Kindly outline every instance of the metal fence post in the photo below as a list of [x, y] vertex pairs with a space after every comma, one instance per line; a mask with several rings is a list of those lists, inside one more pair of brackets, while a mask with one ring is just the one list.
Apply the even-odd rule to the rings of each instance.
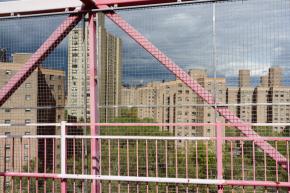
[[[221, 124], [220, 123], [216, 123], [216, 150], [217, 156], [216, 154], [217, 160], [217, 179], [219, 180], [223, 180], [223, 148], [222, 149], [223, 141], [223, 129]], [[223, 185], [218, 185], [218, 193], [223, 193], [223, 189], [224, 189]]]
[[[96, 67], [97, 65], [97, 41], [96, 32], [97, 34], [96, 26], [96, 22], [95, 20], [96, 16], [94, 13], [90, 13], [89, 16], [89, 25], [88, 23], [89, 31], [88, 39], [89, 49], [89, 70], [90, 98], [90, 120], [91, 136], [95, 136], [99, 135], [99, 127], [94, 124], [99, 123], [99, 112], [98, 106], [99, 102], [98, 98], [98, 94], [99, 88], [98, 90], [97, 71]], [[99, 143], [98, 139], [91, 138], [91, 175], [95, 176], [99, 175], [100, 169], [100, 150]], [[92, 179], [91, 189], [91, 193], [99, 193], [100, 191], [100, 181], [94, 179], [93, 181]]]
[[66, 174], [66, 121], [62, 121], [61, 124], [61, 177], [62, 175], [61, 184], [61, 193], [66, 193], [67, 191], [67, 183], [65, 178], [64, 177]]

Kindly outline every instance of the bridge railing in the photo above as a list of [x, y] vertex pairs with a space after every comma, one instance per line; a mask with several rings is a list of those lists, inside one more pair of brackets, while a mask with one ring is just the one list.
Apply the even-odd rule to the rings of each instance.
[[[61, 192], [61, 184], [65, 185], [67, 192], [85, 192], [90, 188], [89, 184], [93, 180], [100, 181], [102, 192], [151, 192], [202, 191], [215, 191], [219, 189], [229, 190], [261, 191], [265, 189], [272, 190], [276, 189], [282, 191], [290, 188], [289, 159], [290, 138], [281, 136], [273, 137], [262, 136], [258, 138], [243, 137], [241, 134], [230, 131], [234, 125], [223, 123], [176, 123], [169, 126], [178, 126], [211, 127], [216, 129], [216, 137], [179, 136], [161, 131], [163, 127], [170, 124], [159, 123], [100, 123], [95, 125], [100, 127], [101, 133], [97, 136], [92, 136], [83, 132], [90, 126], [89, 124], [60, 122], [55, 124], [28, 124], [20, 127], [56, 127], [59, 133], [55, 135], [33, 135], [29, 134], [16, 136], [7, 134], [0, 136], [1, 180], [1, 188], [5, 191], [18, 192], [18, 190], [25, 192], [31, 191], [56, 192]], [[288, 166], [286, 170], [282, 168], [281, 163], [275, 162], [263, 151], [259, 150], [258, 143], [263, 140], [269, 143], [284, 156], [288, 158], [287, 162], [282, 164]], [[99, 147], [99, 156], [98, 163], [100, 167], [99, 175], [90, 175], [90, 160], [96, 158], [91, 158], [90, 149], [92, 140], [96, 140]], [[139, 127], [152, 131], [146, 135], [134, 134], [134, 129], [138, 131]], [[259, 128], [264, 126], [268, 127], [272, 124], [259, 124]], [[10, 125], [0, 125], [5, 128]], [[128, 132], [119, 133], [124, 130]]]

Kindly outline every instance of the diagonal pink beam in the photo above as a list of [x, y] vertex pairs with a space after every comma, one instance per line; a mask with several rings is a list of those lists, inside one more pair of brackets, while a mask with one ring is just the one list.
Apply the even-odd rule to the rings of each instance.
[[40, 47], [30, 58], [24, 65], [22, 69], [17, 72], [8, 82], [5, 86], [1, 88], [0, 93], [0, 106], [2, 106], [17, 89], [31, 74], [45, 58], [49, 55], [66, 36], [71, 30], [74, 26], [75, 27], [82, 17], [82, 15], [70, 15], [50, 36]]
[[[267, 142], [261, 139], [261, 138], [255, 131], [251, 129], [250, 125], [244, 122], [233, 113], [226, 107], [215, 107], [216, 102], [213, 95], [205, 89], [196, 81], [192, 79], [189, 75], [162, 52], [157, 48], [147, 39], [139, 32], [133, 27], [129, 24], [120, 16], [114, 12], [106, 13], [106, 15], [109, 18], [125, 32], [134, 40], [155, 58], [161, 63], [179, 79], [187, 85], [193, 91], [197, 94], [207, 103], [213, 106], [214, 109], [230, 123], [238, 123], [242, 125], [237, 127], [245, 136], [259, 138], [259, 141], [256, 142], [256, 145], [261, 149], [270, 157], [276, 161], [285, 169], [287, 169], [287, 158], [286, 158]], [[107, 6], [99, 6], [99, 8], [107, 8]]]

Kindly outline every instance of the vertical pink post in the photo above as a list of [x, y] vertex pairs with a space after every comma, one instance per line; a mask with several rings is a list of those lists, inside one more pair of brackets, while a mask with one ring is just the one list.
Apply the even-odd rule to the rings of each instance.
[[65, 178], [64, 177], [66, 174], [66, 123], [67, 122], [63, 121], [61, 123], [61, 173], [62, 177], [61, 182], [61, 193], [67, 193], [67, 182]]
[[[89, 41], [88, 40], [89, 46], [89, 73], [90, 95], [90, 110], [91, 136], [94, 136], [99, 135], [99, 127], [94, 124], [98, 122], [99, 122], [98, 116], [99, 118], [98, 109], [98, 95], [97, 97], [98, 86], [96, 78], [97, 73], [96, 70], [97, 59], [96, 56], [97, 51], [96, 42], [96, 29], [95, 14], [91, 13], [89, 15], [89, 37], [88, 35]], [[99, 169], [99, 144], [97, 139], [91, 139], [91, 175], [98, 175], [100, 170]], [[96, 180], [93, 180], [91, 186], [91, 193], [99, 193], [100, 191], [100, 182]]]
[[[220, 123], [216, 123], [216, 144], [217, 162], [217, 178], [218, 180], [222, 180], [223, 178], [223, 159], [223, 152], [222, 148], [223, 142], [223, 132], [222, 125]], [[219, 185], [218, 188], [218, 193], [223, 193], [223, 189], [224, 189], [222, 185]]]

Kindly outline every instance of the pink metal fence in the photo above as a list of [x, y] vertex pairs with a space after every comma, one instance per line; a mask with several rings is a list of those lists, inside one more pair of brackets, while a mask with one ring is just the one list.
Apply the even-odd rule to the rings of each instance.
[[[97, 2], [83, 0], [83, 8], [67, 15], [62, 13], [59, 20], [65, 19], [50, 35], [36, 36], [23, 50], [28, 52], [28, 46], [33, 47], [34, 53], [30, 56], [20, 51], [20, 45], [6, 41], [5, 33], [0, 39], [3, 45], [8, 47], [8, 54], [4, 49], [0, 68], [4, 78], [0, 82], [0, 106], [3, 111], [1, 127], [0, 146], [2, 192], [220, 192], [289, 192], [290, 184], [289, 141], [290, 99], [287, 79], [283, 78], [283, 70], [288, 76], [287, 57], [283, 57], [288, 29], [285, 25], [288, 16], [289, 2], [282, 0], [277, 3], [269, 0], [260, 8], [261, 1], [253, 0], [241, 5], [241, 1], [219, 3], [208, 1], [201, 1], [162, 6], [155, 1], [135, 1]], [[178, 65], [170, 57], [178, 60], [180, 53], [185, 58], [182, 48], [172, 53], [158, 48], [152, 42], [166, 46], [170, 40], [162, 30], [158, 37], [159, 41], [151, 34], [160, 23], [153, 24], [157, 13], [166, 13], [168, 18], [172, 13], [177, 23], [187, 21], [201, 14], [205, 14], [205, 27], [195, 28], [202, 37], [209, 28], [212, 32], [205, 41], [212, 50], [209, 64]], [[236, 17], [243, 15], [247, 19], [247, 13], [250, 18], [258, 17], [258, 21], [248, 20], [249, 24], [243, 24], [242, 30], [246, 29], [245, 37], [231, 36], [231, 27], [240, 28]], [[256, 51], [252, 36], [259, 38], [266, 36], [265, 47], [259, 44], [265, 52], [249, 57], [243, 55], [250, 50]], [[109, 6], [113, 4], [134, 6], [147, 3], [156, 5], [151, 11], [145, 7], [121, 10]], [[153, 63], [160, 65], [157, 69], [150, 64], [143, 53], [138, 52], [140, 48], [134, 49], [137, 44], [155, 59]], [[0, 24], [9, 28], [16, 25], [15, 18], [2, 18]], [[271, 47], [274, 62], [264, 65], [262, 58]], [[276, 56], [285, 62], [284, 67], [277, 66]], [[243, 51], [235, 58], [235, 50], [230, 48], [236, 46]], [[234, 58], [232, 62], [217, 64], [225, 58]], [[138, 19], [130, 24], [122, 16]], [[36, 22], [37, 29], [45, 28], [45, 24]], [[265, 23], [265, 18], [275, 18], [271, 24]], [[231, 12], [240, 6], [245, 6], [235, 14]], [[21, 19], [20, 27], [25, 28], [25, 18]], [[13, 62], [4, 56], [13, 53]], [[143, 68], [146, 63], [152, 67], [152, 71]], [[169, 26], [171, 22], [164, 17], [162, 21]], [[235, 84], [239, 80], [239, 86], [232, 88], [228, 84]], [[251, 82], [250, 72], [257, 73]], [[128, 62], [129, 58], [138, 63], [133, 65]], [[44, 42], [37, 50], [35, 43]], [[149, 80], [136, 81], [138, 76]], [[232, 14], [233, 19], [225, 19], [228, 14]], [[152, 20], [143, 19], [147, 13]], [[236, 66], [235, 62], [241, 62], [240, 56], [244, 63]], [[56, 57], [60, 57], [64, 64], [60, 64]], [[257, 83], [257, 76], [261, 76], [261, 83]], [[223, 69], [222, 66], [234, 69], [234, 73], [229, 69]], [[46, 22], [50, 16], [42, 16]], [[253, 57], [258, 60], [244, 61]], [[198, 12], [193, 16], [191, 9]], [[145, 26], [152, 30], [143, 31]], [[184, 50], [188, 43], [183, 42]], [[132, 39], [136, 45], [130, 45]], [[188, 22], [182, 27], [189, 27]], [[228, 43], [227, 37], [233, 41]], [[264, 71], [269, 71], [266, 76]], [[225, 46], [220, 42], [226, 42]], [[235, 73], [239, 71], [239, 77]]]
[[[166, 136], [138, 136], [102, 135], [94, 137], [90, 135], [66, 135], [67, 128], [78, 127], [86, 128], [91, 124], [77, 124], [63, 122], [55, 125], [63, 129], [61, 135], [45, 136], [34, 136], [30, 135], [24, 136], [0, 136], [5, 142], [0, 150], [5, 154], [10, 151], [11, 160], [4, 156], [1, 168], [12, 164], [12, 170], [1, 173], [4, 191], [14, 191], [33, 192], [37, 191], [52, 192], [66, 191], [73, 192], [79, 191], [84, 192], [88, 191], [86, 183], [95, 180], [100, 181], [100, 188], [102, 192], [144, 192], [165, 192], [216, 191], [216, 187], [221, 191], [237, 191], [241, 185], [244, 191], [271, 191], [275, 189], [282, 192], [289, 187], [289, 172], [279, 169], [279, 162], [273, 162], [265, 152], [260, 151], [256, 143], [262, 140], [274, 144], [275, 149], [280, 151], [284, 156], [289, 158], [289, 137], [266, 137], [262, 139], [236, 136], [228, 137], [223, 136], [222, 126], [233, 126], [229, 124], [205, 124], [209, 126], [215, 126], [219, 131], [216, 137], [188, 137]], [[85, 174], [85, 142], [93, 139], [98, 139], [100, 154], [100, 175]], [[27, 144], [37, 143], [44, 139], [44, 159], [39, 157], [30, 162], [22, 156], [27, 151], [27, 157], [33, 157], [35, 149], [25, 149]], [[163, 126], [167, 124], [132, 124], [128, 123], [122, 125], [129, 127], [140, 126], [151, 127], [155, 125]], [[106, 129], [114, 129], [120, 125], [104, 123], [94, 125]], [[53, 153], [51, 158], [47, 157], [49, 153], [48, 147], [49, 141], [52, 141]], [[191, 123], [186, 125], [199, 126], [204, 124], [198, 124]], [[44, 166], [44, 171], [39, 168], [41, 161]], [[66, 189], [62, 189], [61, 183], [65, 183]], [[60, 144], [61, 148], [56, 148], [56, 144]], [[11, 149], [6, 148], [9, 143]], [[236, 149], [239, 142], [239, 151]], [[20, 150], [21, 160], [18, 156]], [[185, 124], [173, 124], [177, 126]], [[17, 151], [14, 146], [19, 147]], [[9, 182], [10, 186], [5, 185]]]

